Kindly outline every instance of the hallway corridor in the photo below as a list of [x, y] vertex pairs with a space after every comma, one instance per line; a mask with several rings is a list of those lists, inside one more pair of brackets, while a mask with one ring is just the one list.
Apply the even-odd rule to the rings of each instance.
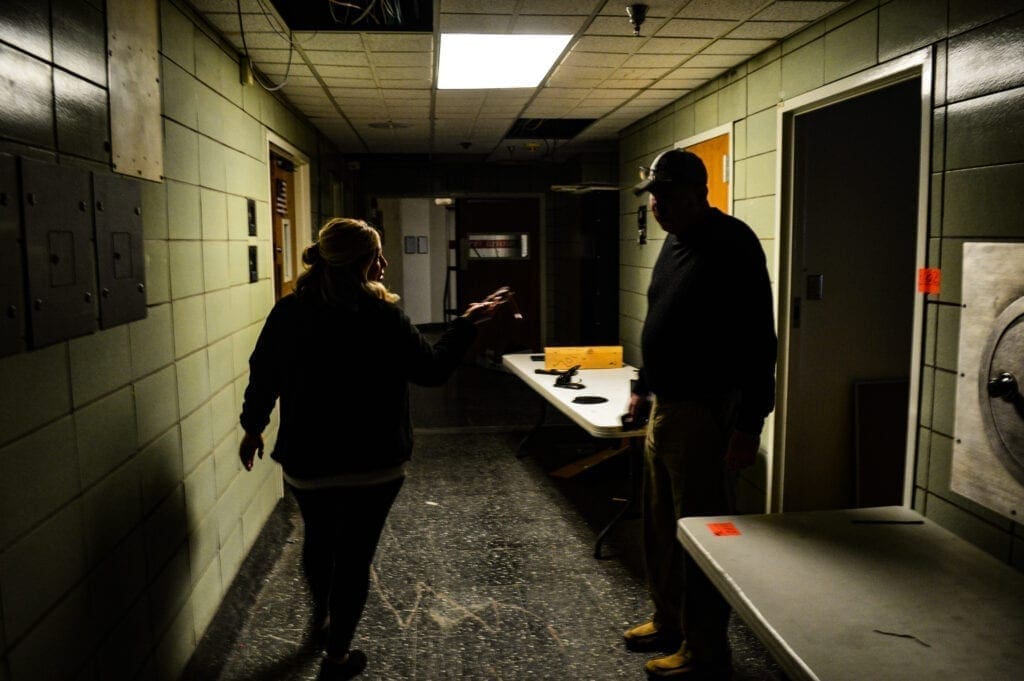
[[[639, 520], [627, 518], [614, 529], [604, 547], [605, 560], [593, 559], [593, 539], [619, 506], [611, 497], [625, 493], [626, 461], [612, 460], [569, 481], [556, 481], [545, 472], [592, 449], [595, 443], [559, 416], [549, 414], [550, 427], [532, 441], [531, 457], [516, 459], [516, 447], [535, 418], [538, 403], [518, 380], [502, 371], [464, 365], [444, 389], [413, 389], [413, 422], [417, 427], [415, 452], [406, 483], [391, 514], [376, 556], [369, 600], [353, 646], [368, 654], [367, 680], [525, 679], [641, 679], [646, 654], [625, 651], [620, 632], [650, 614], [639, 559]], [[299, 647], [309, 606], [299, 570], [302, 524], [293, 501], [287, 495], [277, 508], [193, 658], [184, 678], [228, 681], [315, 678], [318, 660]], [[743, 624], [734, 618], [732, 632], [737, 679], [776, 681], [785, 678]]]

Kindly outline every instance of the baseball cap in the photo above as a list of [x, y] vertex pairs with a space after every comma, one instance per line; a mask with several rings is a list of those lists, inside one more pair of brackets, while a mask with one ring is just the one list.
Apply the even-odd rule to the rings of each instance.
[[707, 170], [699, 157], [691, 152], [680, 149], [671, 149], [657, 156], [650, 167], [641, 167], [641, 174], [642, 180], [634, 186], [633, 191], [636, 196], [646, 191], [656, 190], [659, 185], [674, 183], [702, 186], [707, 186]]

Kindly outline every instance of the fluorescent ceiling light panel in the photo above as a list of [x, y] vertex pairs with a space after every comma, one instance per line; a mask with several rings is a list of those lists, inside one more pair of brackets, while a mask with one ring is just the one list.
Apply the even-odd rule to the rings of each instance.
[[571, 39], [572, 35], [478, 34], [441, 34], [438, 82], [438, 89], [475, 89], [524, 88], [537, 86]]

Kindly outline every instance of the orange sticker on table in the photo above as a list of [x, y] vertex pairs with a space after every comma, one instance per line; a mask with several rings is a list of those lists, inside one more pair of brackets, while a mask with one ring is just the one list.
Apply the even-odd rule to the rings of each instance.
[[918, 272], [918, 291], [922, 293], [931, 294], [939, 294], [941, 283], [941, 270], [938, 268], [929, 268], [920, 268]]
[[708, 523], [707, 526], [712, 533], [717, 536], [736, 536], [741, 535], [741, 533], [732, 522], [721, 522], [719, 523]]

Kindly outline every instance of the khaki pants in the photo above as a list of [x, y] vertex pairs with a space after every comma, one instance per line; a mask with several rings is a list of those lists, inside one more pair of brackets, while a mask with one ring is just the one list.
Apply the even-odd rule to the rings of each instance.
[[724, 456], [732, 426], [732, 409], [728, 402], [714, 409], [697, 402], [660, 403], [656, 400], [652, 408], [645, 446], [643, 541], [648, 585], [655, 608], [654, 619], [660, 630], [683, 632], [689, 648], [703, 664], [728, 663], [729, 650], [726, 632], [730, 608], [721, 595], [677, 540], [677, 520], [682, 517], [730, 514], [733, 508], [735, 478], [726, 472]]

